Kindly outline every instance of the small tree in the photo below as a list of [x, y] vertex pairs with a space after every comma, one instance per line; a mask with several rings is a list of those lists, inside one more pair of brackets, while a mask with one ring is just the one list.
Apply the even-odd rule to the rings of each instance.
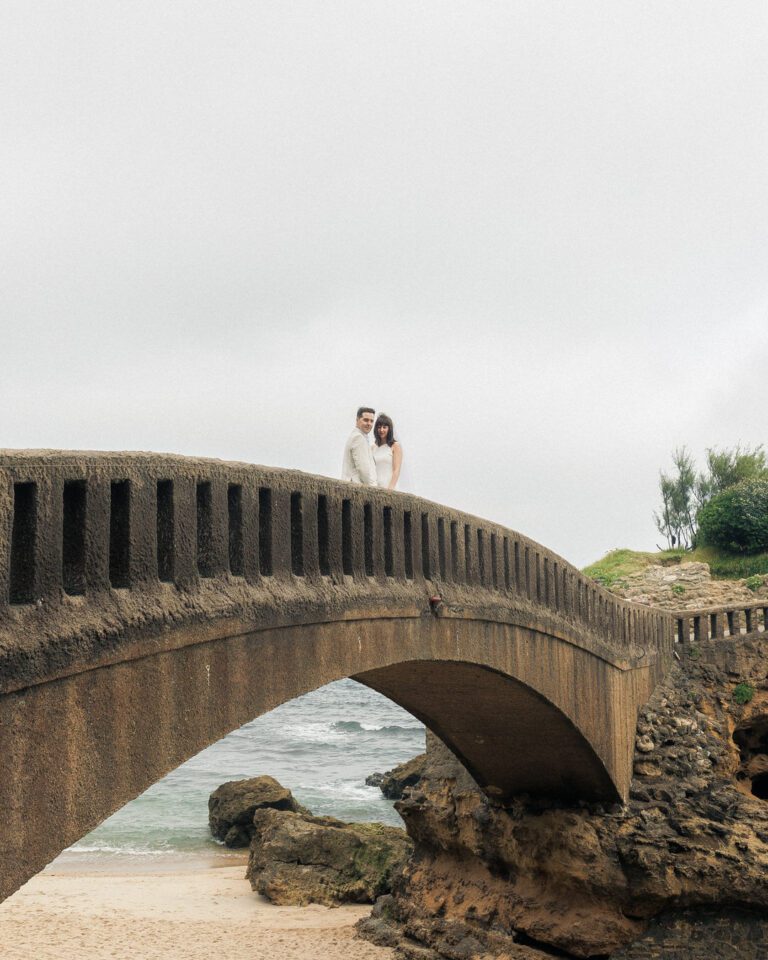
[[695, 496], [700, 507], [726, 489], [746, 480], [768, 476], [765, 453], [761, 444], [751, 449], [748, 445], [743, 451], [739, 443], [733, 450], [712, 448], [707, 449], [707, 469], [699, 475], [696, 483]]
[[680, 547], [688, 549], [695, 545], [696, 526], [695, 521], [696, 499], [695, 501], [696, 475], [693, 459], [686, 449], [682, 447], [675, 450], [672, 458], [676, 473], [670, 475], [660, 472], [660, 489], [662, 497], [662, 507], [659, 513], [654, 512], [654, 519], [660, 533], [665, 537], [669, 548]]
[[768, 550], [768, 477], [756, 477], [728, 487], [712, 498], [700, 510], [698, 516], [701, 534], [704, 542], [732, 552], [756, 553]]

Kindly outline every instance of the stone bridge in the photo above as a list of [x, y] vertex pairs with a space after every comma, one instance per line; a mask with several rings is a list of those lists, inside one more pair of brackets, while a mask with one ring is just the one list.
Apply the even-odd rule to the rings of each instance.
[[503, 799], [521, 791], [576, 800], [616, 802], [625, 799], [631, 776], [636, 715], [671, 661], [675, 632], [685, 630], [671, 614], [623, 602], [603, 590], [558, 556], [511, 530], [418, 498], [286, 470], [160, 455], [28, 451], [0, 453], [0, 898], [7, 896], [64, 849], [180, 763], [254, 717], [330, 681], [349, 676], [401, 704], [443, 740], [489, 794]]

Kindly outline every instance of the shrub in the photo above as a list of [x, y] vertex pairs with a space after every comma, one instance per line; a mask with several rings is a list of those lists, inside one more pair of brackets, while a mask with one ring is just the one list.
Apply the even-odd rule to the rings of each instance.
[[749, 703], [753, 699], [755, 692], [755, 688], [751, 685], [742, 681], [734, 688], [733, 695], [733, 699], [739, 704], [744, 705]]
[[764, 577], [759, 575], [754, 575], [749, 577], [745, 581], [745, 587], [754, 592], [758, 590], [763, 585], [764, 581]]
[[699, 530], [705, 543], [730, 551], [751, 554], [768, 550], [768, 479], [758, 478], [745, 481], [722, 491], [701, 508], [698, 515]]

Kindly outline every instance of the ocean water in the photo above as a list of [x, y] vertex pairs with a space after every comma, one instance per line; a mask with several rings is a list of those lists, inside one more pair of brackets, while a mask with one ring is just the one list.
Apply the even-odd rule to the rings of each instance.
[[247, 724], [195, 756], [136, 798], [67, 850], [57, 862], [68, 865], [118, 860], [145, 864], [150, 859], [182, 858], [223, 849], [208, 832], [207, 805], [209, 794], [223, 782], [266, 774], [275, 777], [314, 813], [351, 821], [372, 821], [403, 825], [391, 802], [385, 799], [378, 788], [366, 786], [365, 777], [376, 771], [385, 771], [424, 751], [424, 726], [407, 712], [379, 694], [349, 679], [335, 682], [285, 704]]

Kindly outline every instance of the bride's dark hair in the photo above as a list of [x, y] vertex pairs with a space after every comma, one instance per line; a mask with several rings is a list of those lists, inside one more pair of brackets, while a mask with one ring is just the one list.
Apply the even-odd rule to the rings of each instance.
[[382, 446], [378, 431], [379, 427], [384, 425], [389, 427], [386, 443], [391, 447], [395, 441], [393, 423], [390, 417], [382, 413], [376, 419], [374, 427], [374, 438], [377, 446]]

